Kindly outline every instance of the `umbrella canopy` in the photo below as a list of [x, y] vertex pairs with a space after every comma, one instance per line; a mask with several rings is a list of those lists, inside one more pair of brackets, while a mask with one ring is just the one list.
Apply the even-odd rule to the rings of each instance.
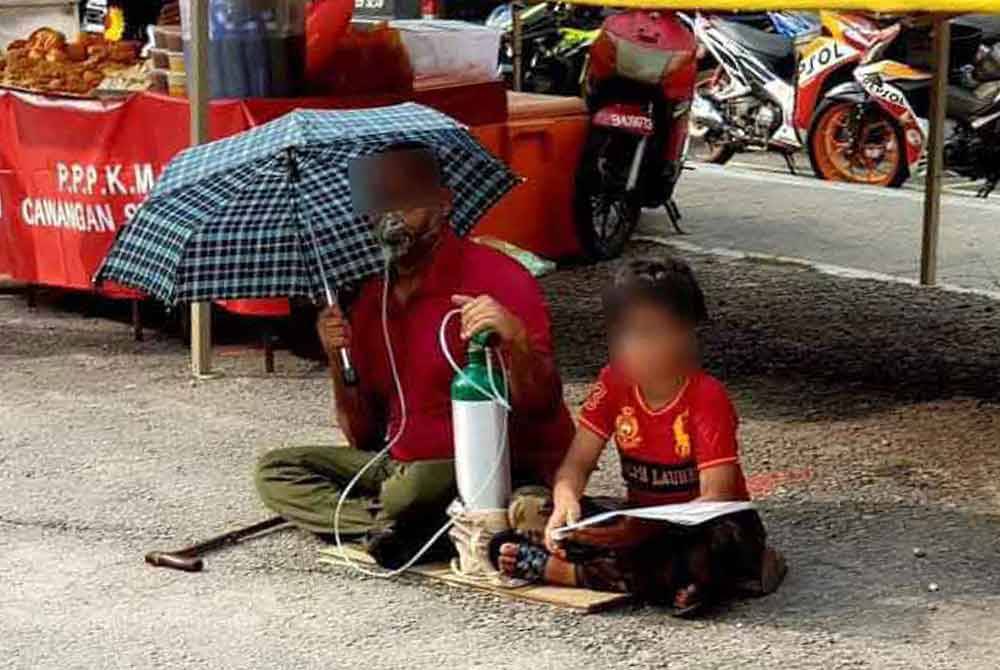
[[153, 191], [115, 241], [94, 281], [112, 281], [144, 291], [169, 304], [224, 299], [304, 296], [316, 299], [328, 294], [328, 285], [343, 286], [381, 270], [384, 260], [368, 224], [353, 212], [347, 168], [351, 160], [402, 142], [418, 142], [431, 148], [439, 159], [444, 183], [454, 192], [453, 227], [458, 234], [465, 235], [487, 211], [518, 182], [518, 178], [453, 119], [424, 106], [411, 103], [374, 109], [342, 111], [300, 110], [233, 137], [187, 149], [170, 162]]
[[719, 11], [811, 10], [873, 11], [891, 13], [935, 12], [954, 13], [1000, 13], [1000, 0], [568, 0], [573, 4], [586, 4], [609, 7], [645, 9], [665, 9]]

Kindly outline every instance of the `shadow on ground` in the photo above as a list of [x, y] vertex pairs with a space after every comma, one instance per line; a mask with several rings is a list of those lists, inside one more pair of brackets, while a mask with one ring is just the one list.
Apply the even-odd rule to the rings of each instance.
[[[772, 500], [761, 505], [771, 541], [785, 552], [791, 569], [779, 592], [765, 598], [729, 603], [716, 608], [713, 618], [720, 622], [736, 621], [796, 631], [894, 640], [924, 629], [937, 611], [960, 602], [991, 608], [1000, 603], [1000, 579], [995, 570], [1000, 518], [929, 507], [901, 506], [874, 506], [842, 501], [825, 505], [814, 501]], [[638, 606], [607, 615], [608, 617], [649, 617], [651, 625], [662, 613], [661, 609]]]
[[[897, 284], [828, 276], [803, 267], [697, 255], [689, 258], [708, 298], [711, 320], [702, 333], [706, 366], [731, 386], [758, 385], [763, 377], [772, 389], [753, 408], [765, 417], [799, 416], [822, 411], [840, 417], [864, 414], [901, 404], [965, 396], [994, 403], [1000, 400], [1000, 319], [995, 302], [989, 298]], [[558, 358], [566, 382], [589, 382], [607, 357], [599, 295], [618, 263], [613, 262], [594, 267], [569, 268], [542, 280], [552, 311]], [[653, 245], [638, 245], [630, 255], [667, 254], [670, 250]]]

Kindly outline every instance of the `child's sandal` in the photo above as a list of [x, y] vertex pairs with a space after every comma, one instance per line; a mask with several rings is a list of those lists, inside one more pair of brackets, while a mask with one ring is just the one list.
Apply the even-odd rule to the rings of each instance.
[[[677, 618], [690, 619], [697, 617], [707, 606], [707, 601], [701, 588], [692, 583], [676, 592], [671, 610], [671, 615]], [[685, 592], [688, 596], [684, 605], [678, 604], [678, 597]]]
[[[489, 547], [489, 558], [495, 568], [510, 577], [528, 582], [538, 582], [544, 578], [546, 568], [550, 555], [546, 549], [532, 543], [514, 531], [505, 531], [496, 535], [491, 539]], [[513, 572], [508, 573], [500, 569], [500, 560], [501, 547], [506, 544], [516, 544], [517, 548]]]

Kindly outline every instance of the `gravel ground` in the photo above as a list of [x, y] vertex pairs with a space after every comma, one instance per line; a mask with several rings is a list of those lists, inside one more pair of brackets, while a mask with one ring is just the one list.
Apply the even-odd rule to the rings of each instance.
[[[259, 353], [227, 347], [217, 360], [224, 377], [200, 383], [188, 379], [186, 350], [175, 338], [151, 332], [145, 343], [134, 343], [119, 311], [100, 307], [101, 318], [88, 318], [63, 300], [46, 300], [32, 312], [18, 295], [0, 295], [0, 578], [0, 668], [262, 668], [732, 668], [996, 668], [1000, 614], [996, 465], [1000, 450], [1000, 326], [995, 303], [979, 297], [819, 275], [801, 267], [691, 256], [711, 303], [713, 320], [704, 332], [706, 365], [729, 384], [742, 415], [745, 462], [774, 542], [788, 553], [792, 573], [776, 596], [725, 606], [704, 622], [677, 622], [655, 608], [635, 607], [588, 617], [407, 579], [391, 584], [316, 565], [316, 541], [296, 532], [282, 532], [210, 558], [205, 573], [190, 575], [146, 568], [140, 557], [149, 548], [176, 546], [264, 516], [248, 479], [256, 456], [275, 445], [334, 441], [325, 369], [279, 352], [276, 375], [263, 375]], [[569, 400], [578, 402], [605, 355], [596, 293], [612, 267], [570, 268], [546, 279]], [[619, 491], [611, 456], [594, 481], [595, 492]], [[663, 252], [639, 245], [631, 253]]]

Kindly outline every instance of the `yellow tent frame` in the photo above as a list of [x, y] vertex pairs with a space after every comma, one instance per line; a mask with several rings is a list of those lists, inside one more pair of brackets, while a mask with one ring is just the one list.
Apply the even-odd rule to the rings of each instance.
[[889, 13], [913, 13], [934, 12], [954, 14], [967, 13], [1000, 13], [1000, 0], [806, 0], [704, 0], [700, 2], [696, 0], [567, 0], [572, 3], [621, 8], [646, 9], [667, 9], [717, 11], [811, 10], [871, 11]]
[[[928, 285], [935, 284], [943, 163], [943, 134], [946, 100], [950, 30], [948, 15], [967, 13], [1000, 13], [1000, 0], [690, 0], [567, 0], [572, 3], [621, 8], [648, 9], [697, 9], [714, 11], [806, 10], [813, 9], [872, 11], [890, 13], [934, 13], [936, 66], [932, 107], [921, 265], [921, 283]], [[191, 0], [191, 10], [193, 44], [189, 76], [189, 89], [191, 116], [191, 144], [198, 144], [208, 140], [208, 87], [206, 69], [208, 57], [208, 0]], [[191, 365], [194, 376], [211, 376], [211, 327], [209, 303], [191, 304]], [[514, 11], [515, 82], [519, 80], [520, 61], [519, 10]], [[522, 0], [515, 0], [516, 8], [524, 4]]]

